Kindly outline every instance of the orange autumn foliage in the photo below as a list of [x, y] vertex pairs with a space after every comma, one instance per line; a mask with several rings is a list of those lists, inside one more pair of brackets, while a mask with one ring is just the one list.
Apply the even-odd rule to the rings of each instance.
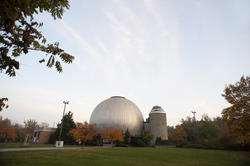
[[79, 144], [86, 143], [87, 141], [91, 141], [93, 138], [93, 137], [97, 135], [97, 130], [95, 126], [95, 124], [89, 124], [85, 121], [84, 123], [76, 123], [76, 128], [71, 130], [70, 129], [70, 133], [73, 137], [75, 141]]
[[101, 137], [102, 137], [102, 139], [108, 140], [112, 142], [112, 145], [114, 141], [118, 141], [123, 142], [124, 140], [123, 134], [121, 130], [116, 129], [104, 128], [104, 132]]
[[187, 140], [187, 135], [185, 131], [182, 127], [181, 125], [177, 125], [175, 129], [172, 134], [172, 139], [177, 143], [185, 143]]
[[16, 138], [16, 133], [14, 127], [3, 127], [5, 128], [0, 128], [0, 139], [3, 140], [8, 141], [9, 140], [14, 141]]
[[228, 135], [234, 137], [236, 141], [237, 142], [243, 146], [250, 145], [250, 75], [246, 77], [242, 76], [239, 81], [234, 84], [230, 84], [225, 88], [224, 92], [225, 93], [221, 95], [226, 99], [229, 104], [230, 102], [230, 106], [222, 110], [222, 117], [225, 122], [226, 122], [227, 126], [227, 131]]

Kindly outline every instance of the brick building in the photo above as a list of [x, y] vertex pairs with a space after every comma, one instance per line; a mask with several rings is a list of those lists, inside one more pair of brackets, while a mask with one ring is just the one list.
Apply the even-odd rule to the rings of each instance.
[[33, 143], [48, 143], [49, 138], [53, 132], [54, 133], [56, 130], [56, 128], [42, 127], [41, 128], [37, 128], [34, 130]]

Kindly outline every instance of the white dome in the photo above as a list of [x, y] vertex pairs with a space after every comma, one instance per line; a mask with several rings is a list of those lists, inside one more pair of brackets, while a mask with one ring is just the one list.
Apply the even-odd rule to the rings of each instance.
[[144, 122], [142, 114], [138, 107], [132, 102], [129, 100], [123, 97], [117, 96], [115, 96], [105, 100], [98, 105], [97, 106], [92, 113], [90, 119], [90, 124], [95, 124], [98, 129], [100, 133], [102, 133], [104, 128], [115, 128], [121, 130], [124, 132], [128, 129], [131, 135], [137, 135], [137, 136], [142, 134], [143, 126], [143, 122]]

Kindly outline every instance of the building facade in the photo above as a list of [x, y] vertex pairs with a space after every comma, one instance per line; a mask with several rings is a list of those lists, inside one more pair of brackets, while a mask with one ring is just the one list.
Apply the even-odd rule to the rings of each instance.
[[34, 131], [33, 139], [32, 142], [35, 143], [42, 143], [40, 144], [48, 143], [48, 141], [52, 133], [53, 134], [56, 130], [56, 128], [42, 127], [40, 128], [36, 128]]
[[149, 116], [145, 122], [144, 123], [144, 131], [149, 133], [153, 135], [153, 139], [151, 140], [151, 144], [154, 144], [157, 138], [159, 138], [162, 140], [168, 140], [168, 132], [167, 127], [166, 112], [159, 106], [154, 106], [149, 114]]

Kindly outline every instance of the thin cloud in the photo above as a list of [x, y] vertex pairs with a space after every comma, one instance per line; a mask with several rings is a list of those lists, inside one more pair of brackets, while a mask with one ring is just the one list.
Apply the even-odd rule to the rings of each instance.
[[73, 38], [78, 42], [75, 43], [77, 43], [81, 46], [81, 50], [82, 49], [91, 55], [97, 57], [99, 57], [99, 54], [92, 45], [89, 44], [87, 40], [85, 40], [78, 34], [76, 30], [75, 30], [67, 24], [62, 20], [61, 19], [61, 23], [66, 30], [67, 31], [70, 33]]
[[145, 7], [145, 8], [151, 16], [153, 16], [158, 24], [161, 28], [165, 28], [166, 24], [165, 26], [165, 20], [157, 11], [157, 4], [156, 2], [158, 1], [152, 0], [143, 0], [143, 4]]
[[[75, 30], [73, 28], [63, 21], [61, 21], [61, 23], [66, 31], [72, 36], [76, 44], [80, 46], [80, 49], [87, 53], [85, 54], [83, 53], [82, 55], [77, 57], [76, 59], [78, 59], [78, 68], [81, 70], [85, 70], [85, 72], [87, 67], [88, 69], [88, 67], [92, 69], [92, 72], [95, 72], [97, 69], [98, 67], [101, 71], [105, 71], [106, 69], [106, 67], [103, 60], [103, 55], [97, 48], [93, 46], [86, 40]], [[87, 60], [88, 59], [89, 59], [90, 63], [96, 65], [84, 66], [82, 64], [82, 62]], [[100, 40], [99, 43], [100, 45]], [[88, 58], [86, 58], [87, 56]], [[104, 45], [103, 46], [104, 48]]]

